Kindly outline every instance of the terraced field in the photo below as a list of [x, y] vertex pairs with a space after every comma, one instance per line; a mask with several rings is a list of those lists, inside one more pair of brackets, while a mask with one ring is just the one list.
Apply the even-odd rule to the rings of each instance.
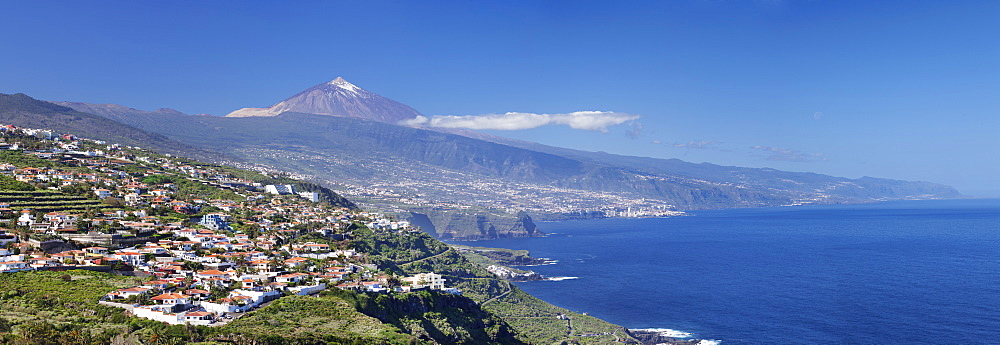
[[39, 190], [37, 191], [0, 191], [0, 205], [5, 205], [12, 210], [17, 211], [28, 209], [35, 211], [49, 212], [60, 211], [70, 212], [102, 209], [110, 207], [99, 200], [78, 196], [65, 195], [57, 191]]

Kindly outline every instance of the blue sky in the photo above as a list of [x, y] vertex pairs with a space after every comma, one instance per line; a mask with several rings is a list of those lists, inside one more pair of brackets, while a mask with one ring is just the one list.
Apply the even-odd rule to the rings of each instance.
[[23, 92], [39, 99], [115, 103], [146, 110], [167, 107], [190, 113], [222, 115], [239, 108], [268, 106], [310, 86], [341, 76], [364, 88], [412, 106], [428, 116], [501, 114], [511, 112], [562, 114], [579, 111], [607, 111], [640, 116], [602, 133], [554, 125], [522, 130], [485, 130], [493, 134], [578, 149], [732, 165], [815, 172], [848, 177], [870, 176], [945, 183], [973, 195], [1000, 196], [1000, 1], [717, 1], [522, 1], [303, 2], [191, 1], [152, 2], [74, 1], [0, 3], [3, 48], [0, 52], [0, 93]]

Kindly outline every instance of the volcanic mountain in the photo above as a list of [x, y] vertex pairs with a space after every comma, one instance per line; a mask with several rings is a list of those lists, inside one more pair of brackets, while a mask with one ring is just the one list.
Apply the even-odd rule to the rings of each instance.
[[338, 77], [332, 81], [316, 85], [267, 108], [244, 108], [230, 113], [225, 117], [273, 117], [285, 112], [290, 112], [347, 117], [352, 117], [393, 124], [420, 116], [419, 112], [408, 106], [358, 87], [342, 78]]

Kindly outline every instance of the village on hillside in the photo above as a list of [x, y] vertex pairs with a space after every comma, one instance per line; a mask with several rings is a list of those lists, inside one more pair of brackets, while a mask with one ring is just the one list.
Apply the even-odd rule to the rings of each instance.
[[445, 278], [432, 272], [399, 277], [369, 262], [366, 254], [351, 248], [352, 233], [359, 228], [413, 235], [418, 231], [404, 221], [396, 221], [378, 213], [360, 211], [319, 202], [319, 192], [298, 190], [294, 184], [263, 184], [252, 179], [254, 173], [198, 163], [175, 157], [44, 130], [0, 125], [0, 248], [0, 272], [82, 269], [133, 275], [143, 280], [139, 285], [108, 292], [100, 303], [127, 309], [136, 316], [173, 324], [217, 325], [286, 295], [308, 295], [329, 288], [379, 292], [431, 289], [460, 295], [460, 290], [446, 287]]

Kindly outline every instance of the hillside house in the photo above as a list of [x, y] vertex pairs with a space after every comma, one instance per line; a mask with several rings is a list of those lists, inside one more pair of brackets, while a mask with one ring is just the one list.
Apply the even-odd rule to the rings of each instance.
[[420, 273], [410, 277], [403, 278], [400, 280], [410, 283], [411, 288], [419, 288], [426, 287], [435, 290], [441, 290], [445, 289], [445, 283], [446, 279], [439, 274], [430, 272], [428, 273]]
[[190, 296], [178, 293], [165, 293], [151, 298], [151, 299], [162, 305], [184, 305], [189, 304], [190, 300]]

